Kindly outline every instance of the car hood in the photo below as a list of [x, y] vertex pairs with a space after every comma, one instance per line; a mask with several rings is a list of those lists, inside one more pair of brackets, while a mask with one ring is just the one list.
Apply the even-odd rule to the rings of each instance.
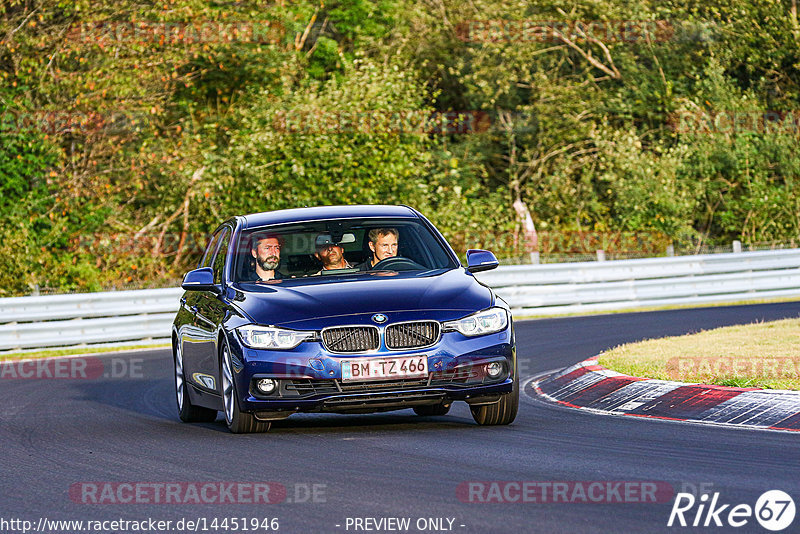
[[233, 303], [259, 324], [267, 324], [299, 329], [316, 329], [349, 321], [353, 324], [360, 324], [376, 313], [390, 314], [390, 322], [412, 318], [425, 318], [443, 320], [458, 318], [468, 313], [489, 307], [493, 302], [493, 295], [490, 289], [480, 284], [473, 276], [461, 268], [445, 271], [385, 273], [363, 273], [356, 276], [314, 280], [315, 284], [303, 279], [264, 284], [242, 283], [234, 285]]

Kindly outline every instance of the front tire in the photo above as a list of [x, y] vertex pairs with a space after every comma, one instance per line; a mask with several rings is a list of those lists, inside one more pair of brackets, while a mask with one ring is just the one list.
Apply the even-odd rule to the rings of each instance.
[[213, 422], [217, 416], [217, 411], [212, 409], [192, 405], [188, 392], [189, 386], [186, 381], [185, 377], [183, 353], [180, 345], [180, 341], [174, 344], [173, 353], [176, 398], [180, 421], [189, 423], [200, 422]]
[[237, 434], [242, 433], [254, 433], [265, 432], [270, 429], [271, 423], [269, 422], [258, 421], [253, 414], [241, 411], [239, 407], [238, 394], [233, 372], [230, 352], [227, 343], [223, 341], [221, 357], [221, 380], [222, 394], [226, 423], [230, 431]]
[[518, 412], [519, 398], [519, 380], [518, 373], [515, 369], [512, 392], [501, 396], [501, 399], [496, 403], [488, 405], [470, 406], [471, 413], [475, 421], [480, 425], [507, 425], [514, 421]]

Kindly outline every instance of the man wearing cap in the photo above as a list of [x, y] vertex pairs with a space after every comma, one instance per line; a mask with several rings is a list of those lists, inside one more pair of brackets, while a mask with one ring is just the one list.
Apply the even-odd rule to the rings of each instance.
[[322, 264], [322, 269], [314, 275], [321, 275], [323, 270], [330, 270], [351, 268], [351, 266], [344, 257], [344, 251], [342, 246], [333, 241], [330, 235], [324, 234], [317, 236], [315, 244], [316, 250], [314, 255]]

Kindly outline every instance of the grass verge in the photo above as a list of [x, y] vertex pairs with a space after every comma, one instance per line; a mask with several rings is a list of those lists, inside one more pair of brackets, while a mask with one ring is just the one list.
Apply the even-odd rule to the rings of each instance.
[[726, 327], [705, 331], [689, 335], [648, 340], [619, 346], [600, 355], [599, 363], [608, 368], [631, 376], [696, 383], [757, 388], [800, 390], [800, 319], [787, 319], [778, 321]]
[[612, 310], [598, 310], [574, 312], [559, 314], [546, 314], [514, 315], [514, 321], [541, 319], [560, 318], [582, 316], [607, 315], [616, 314], [659, 311], [680, 310], [700, 308], [709, 308], [779, 303], [790, 302], [798, 302], [798, 297], [787, 297], [785, 298], [741, 300], [735, 301], [724, 301], [711, 303], [695, 304], [681, 304], [627, 308], [623, 307]]

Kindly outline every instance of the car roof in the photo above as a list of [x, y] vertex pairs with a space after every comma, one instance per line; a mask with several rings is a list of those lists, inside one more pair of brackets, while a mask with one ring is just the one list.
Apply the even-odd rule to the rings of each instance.
[[375, 218], [383, 217], [400, 218], [418, 218], [417, 212], [408, 206], [398, 205], [346, 205], [344, 206], [323, 206], [288, 209], [245, 215], [243, 225], [245, 229], [268, 225], [328, 219]]

